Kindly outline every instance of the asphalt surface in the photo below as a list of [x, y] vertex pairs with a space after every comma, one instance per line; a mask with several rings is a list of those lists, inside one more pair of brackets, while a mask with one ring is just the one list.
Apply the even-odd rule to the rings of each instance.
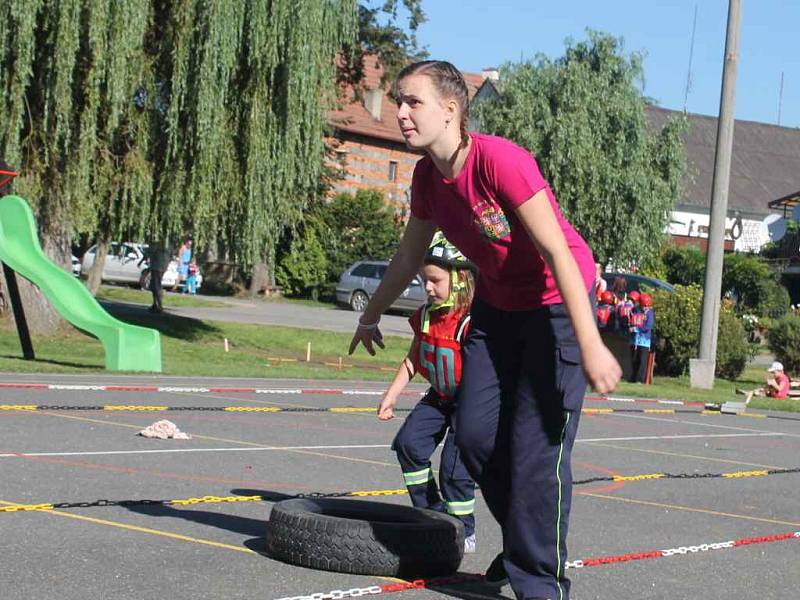
[[[216, 496], [392, 489], [402, 488], [400, 469], [388, 445], [403, 420], [379, 423], [372, 414], [323, 412], [247, 413], [199, 412], [38, 411], [0, 410], [0, 504], [133, 499], [174, 499]], [[392, 580], [305, 569], [275, 561], [262, 554], [271, 502], [207, 503], [181, 507], [92, 507], [1, 514], [3, 567], [0, 571], [0, 599], [17, 600], [57, 597], [61, 600], [129, 600], [153, 597], [183, 599], [275, 599], [385, 584]], [[800, 531], [799, 473], [752, 477], [602, 482], [576, 486], [570, 525], [570, 561], [689, 546]], [[725, 473], [800, 466], [800, 421], [740, 416], [617, 412], [583, 415], [572, 460], [575, 480], [608, 475]], [[572, 569], [572, 599], [779, 599], [795, 597], [800, 586], [800, 539], [796, 539]], [[375, 383], [92, 376], [6, 375], [0, 382], [40, 382], [71, 385], [144, 385], [210, 387], [251, 387], [287, 391], [270, 394], [224, 392], [210, 393], [25, 389], [0, 388], [0, 404], [333, 407], [374, 407], [377, 395], [345, 395], [331, 390], [378, 392], [383, 386]], [[501, 546], [500, 533], [479, 496], [477, 505], [478, 549], [462, 561], [461, 573], [482, 573]], [[507, 585], [498, 595], [478, 582], [382, 595], [403, 599], [514, 597]], [[166, 417], [194, 437], [190, 440], [149, 440], [135, 435], [139, 428]], [[694, 407], [587, 400], [585, 408], [690, 410]], [[378, 500], [406, 504], [406, 496], [387, 496]], [[416, 398], [404, 396], [400, 406], [411, 407]]]

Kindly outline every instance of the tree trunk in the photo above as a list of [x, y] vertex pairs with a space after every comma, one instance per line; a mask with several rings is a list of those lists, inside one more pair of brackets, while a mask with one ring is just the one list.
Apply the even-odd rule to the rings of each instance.
[[268, 267], [266, 263], [261, 260], [253, 265], [251, 281], [249, 292], [249, 297], [253, 298], [266, 287], [269, 285], [269, 278]]
[[[31, 334], [47, 335], [57, 332], [64, 322], [49, 302], [37, 287], [17, 273], [16, 278], [23, 309], [28, 328]], [[16, 327], [14, 316], [10, 304], [11, 300], [6, 292], [6, 311], [9, 315], [12, 323]], [[8, 287], [4, 276], [1, 272], [3, 290], [7, 291]]]
[[102, 271], [103, 271], [108, 249], [108, 240], [98, 240], [96, 244], [94, 261], [86, 276], [86, 286], [92, 295], [96, 294], [102, 282]]

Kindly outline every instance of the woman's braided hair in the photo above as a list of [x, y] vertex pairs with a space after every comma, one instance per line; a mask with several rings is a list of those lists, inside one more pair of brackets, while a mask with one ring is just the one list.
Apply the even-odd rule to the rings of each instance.
[[460, 123], [461, 145], [465, 147], [469, 140], [467, 129], [469, 117], [469, 102], [467, 85], [460, 71], [452, 64], [445, 61], [427, 60], [410, 64], [401, 70], [397, 77], [395, 84], [395, 97], [397, 84], [403, 79], [412, 75], [423, 74], [429, 77], [440, 96], [445, 99], [453, 99], [458, 103], [460, 110]]

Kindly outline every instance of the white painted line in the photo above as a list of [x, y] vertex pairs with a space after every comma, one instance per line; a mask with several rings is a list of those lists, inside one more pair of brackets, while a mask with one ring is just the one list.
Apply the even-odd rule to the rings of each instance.
[[[601, 416], [611, 416], [621, 418], [626, 418], [646, 420], [650, 420], [675, 424], [681, 423], [701, 427], [715, 428], [747, 432], [763, 433], [766, 430], [752, 428], [723, 425], [698, 421], [691, 421], [683, 419], [658, 417], [641, 415], [636, 415], [620, 413], [610, 413]], [[705, 419], [712, 419], [717, 418], [712, 416], [701, 416]], [[786, 434], [783, 435], [792, 435]]]
[[336, 449], [365, 449], [390, 448], [390, 445], [321, 445], [317, 446], [281, 446], [249, 447], [195, 448], [171, 449], [141, 450], [106, 451], [66, 452], [42, 452], [8, 453], [0, 454], [0, 458], [72, 456], [119, 455], [144, 454], [181, 453], [206, 452], [236, 452], [282, 450], [313, 450]]
[[767, 437], [784, 436], [785, 434], [778, 432], [763, 432], [759, 433], [741, 433], [719, 434], [690, 434], [678, 435], [646, 436], [617, 437], [609, 438], [595, 438], [577, 439], [575, 443], [586, 442], [628, 441], [655, 440], [680, 439], [689, 439], [698, 438], [700, 439], [713, 438], [750, 437]]

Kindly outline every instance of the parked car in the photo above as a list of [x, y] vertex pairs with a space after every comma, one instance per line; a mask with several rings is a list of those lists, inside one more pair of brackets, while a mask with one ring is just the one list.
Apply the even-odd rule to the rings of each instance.
[[[121, 243], [113, 242], [109, 244], [102, 275], [102, 281], [137, 285], [146, 290], [149, 286], [149, 271], [146, 259], [142, 261], [147, 249], [147, 244], [133, 243]], [[181, 285], [177, 260], [172, 260], [162, 278], [162, 286], [167, 289], [178, 289]], [[85, 252], [81, 265], [81, 273], [87, 273], [94, 263], [96, 251], [96, 246], [92, 246]], [[202, 283], [202, 276], [198, 274], [198, 289]]]
[[675, 292], [673, 286], [667, 282], [654, 278], [632, 273], [605, 272], [602, 276], [607, 283], [607, 289], [613, 291], [614, 287], [614, 283], [617, 278], [622, 278], [626, 284], [625, 290], [629, 293], [632, 291], [643, 291], [643, 287], [652, 290], [657, 290], [661, 289], [671, 293]]
[[79, 259], [75, 256], [71, 254], [71, 264], [72, 274], [76, 277], [80, 277], [81, 271], [81, 263]]
[[[388, 266], [389, 261], [369, 260], [360, 260], [351, 265], [341, 276], [336, 288], [336, 297], [338, 303], [349, 306], [354, 311], [361, 312], [365, 309], [370, 298], [377, 288]], [[412, 312], [427, 302], [427, 295], [420, 277], [416, 276], [411, 283], [389, 308], [406, 312]]]

